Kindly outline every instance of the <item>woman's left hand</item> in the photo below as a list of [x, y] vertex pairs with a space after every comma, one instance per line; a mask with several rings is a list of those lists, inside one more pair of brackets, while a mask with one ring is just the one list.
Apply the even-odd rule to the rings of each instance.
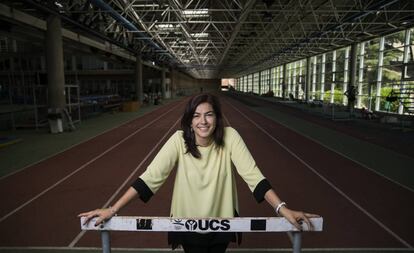
[[285, 218], [300, 231], [302, 230], [302, 225], [301, 227], [302, 222], [305, 222], [310, 230], [313, 230], [313, 226], [309, 219], [310, 218], [316, 218], [321, 216], [315, 214], [311, 214], [300, 211], [290, 210], [285, 206], [281, 208], [279, 212], [281, 216]]

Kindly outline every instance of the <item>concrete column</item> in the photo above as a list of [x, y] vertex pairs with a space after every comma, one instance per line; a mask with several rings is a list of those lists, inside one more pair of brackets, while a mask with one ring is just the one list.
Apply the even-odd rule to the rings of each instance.
[[[356, 72], [357, 74], [357, 43], [355, 43], [351, 45], [350, 62], [349, 76], [349, 80], [350, 82], [348, 87], [348, 91], [354, 90], [356, 89], [357, 79]], [[351, 117], [353, 114], [353, 112], [355, 104], [355, 98], [354, 101], [350, 101], [350, 99], [348, 99], [348, 106], [350, 113]], [[351, 93], [353, 92], [349, 92], [347, 93]]]
[[171, 68], [170, 71], [170, 89], [171, 93], [170, 97], [172, 98], [176, 98], [176, 85], [175, 74], [175, 70]]
[[305, 100], [308, 101], [309, 101], [309, 97], [311, 84], [312, 79], [311, 78], [312, 75], [311, 74], [312, 70], [311, 65], [311, 57], [307, 57], [306, 60], [306, 73], [305, 90]]
[[65, 85], [64, 71], [63, 50], [62, 41], [61, 26], [61, 22], [60, 17], [54, 15], [50, 15], [47, 20], [46, 43], [46, 61], [47, 67], [48, 87], [48, 91], [49, 107], [53, 109], [63, 109], [66, 105], [64, 83]]
[[350, 61], [349, 78], [350, 81], [349, 86], [356, 86], [356, 82], [357, 62], [357, 43], [355, 43], [351, 45]]
[[[113, 91], [111, 89], [111, 81], [112, 80], [108, 79], [106, 80], [105, 93], [106, 94], [113, 94]], [[106, 71], [108, 70], [108, 63], [107, 61], [103, 61], [103, 70]]]
[[135, 99], [141, 103], [142, 103], [144, 98], [143, 95], [143, 87], [142, 68], [142, 61], [141, 56], [137, 55], [136, 57], [135, 74]]
[[162, 67], [161, 72], [161, 87], [162, 99], [165, 99], [166, 97], [166, 71], [165, 67]]
[[286, 98], [287, 78], [287, 64], [285, 64], [287, 63], [283, 64], [283, 78], [282, 93], [282, 97], [285, 98]]
[[262, 74], [262, 71], [259, 71], [258, 74], [259, 75], [258, 82], [258, 94], [261, 95], [262, 94], [261, 92], [261, 88], [262, 84], [261, 86], [262, 79], [261, 81]]
[[268, 80], [267, 78], [268, 82], [268, 90], [265, 92], [268, 92], [272, 90], [271, 85], [271, 77], [272, 79], [271, 73], [271, 69], [268, 69]]

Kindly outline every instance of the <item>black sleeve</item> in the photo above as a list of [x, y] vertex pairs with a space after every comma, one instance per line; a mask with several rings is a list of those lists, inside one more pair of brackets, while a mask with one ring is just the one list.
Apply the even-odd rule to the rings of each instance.
[[266, 192], [270, 189], [272, 189], [272, 187], [267, 179], [264, 179], [258, 183], [253, 192], [253, 194], [257, 202], [260, 203], [264, 200], [264, 196]]
[[138, 192], [140, 200], [141, 199], [144, 203], [148, 202], [150, 198], [154, 195], [150, 188], [147, 185], [141, 178], [138, 178], [131, 186]]

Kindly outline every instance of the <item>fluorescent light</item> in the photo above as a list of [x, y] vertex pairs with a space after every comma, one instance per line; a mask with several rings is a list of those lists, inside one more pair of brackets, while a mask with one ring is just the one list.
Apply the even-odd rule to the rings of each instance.
[[209, 17], [209, 10], [207, 9], [193, 9], [189, 10], [183, 10], [183, 16], [188, 18], [197, 17]]
[[55, 5], [59, 7], [59, 8], [63, 8], [63, 5], [57, 1], [55, 1]]
[[204, 38], [209, 36], [209, 33], [191, 33], [191, 35], [190, 33], [191, 37], [200, 38]]
[[176, 44], [187, 44], [188, 42], [184, 40], [178, 39], [180, 40], [176, 41]]
[[155, 26], [160, 30], [173, 30], [178, 28], [178, 25], [170, 24], [156, 24]]
[[132, 7], [159, 7], [159, 4], [133, 4]]

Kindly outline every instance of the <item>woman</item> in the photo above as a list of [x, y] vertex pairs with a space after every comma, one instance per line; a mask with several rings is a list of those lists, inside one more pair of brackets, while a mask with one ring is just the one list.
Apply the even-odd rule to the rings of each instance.
[[[237, 191], [231, 164], [235, 165], [237, 171], [248, 185], [256, 200], [260, 203], [264, 198], [273, 207], [277, 215], [284, 217], [297, 228], [301, 229], [299, 222], [303, 221], [312, 228], [309, 218], [319, 216], [291, 210], [280, 200], [256, 165], [254, 160], [237, 131], [230, 127], [224, 127], [220, 105], [218, 100], [215, 96], [208, 94], [202, 94], [192, 98], [188, 103], [181, 121], [182, 130], [178, 131], [170, 137], [143, 174], [138, 178], [126, 192], [112, 207], [83, 213], [79, 215], [87, 218], [86, 223], [93, 217], [98, 217], [96, 224], [97, 225], [110, 218], [115, 214], [132, 199], [138, 195], [144, 202], [148, 201], [158, 190], [165, 181], [173, 168], [177, 168], [170, 215], [174, 217], [189, 217], [193, 218], [214, 217], [234, 217], [238, 215]], [[169, 233], [168, 239], [174, 248], [181, 244], [186, 252], [225, 252], [230, 241], [236, 241], [236, 233]]]

